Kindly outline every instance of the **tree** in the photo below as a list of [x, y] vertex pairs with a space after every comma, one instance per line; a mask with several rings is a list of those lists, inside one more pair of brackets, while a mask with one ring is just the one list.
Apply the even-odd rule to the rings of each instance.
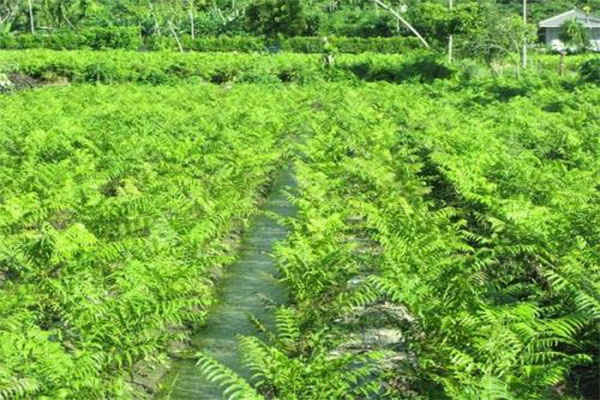
[[590, 40], [589, 33], [587, 29], [580, 23], [574, 19], [570, 19], [572, 20], [565, 21], [561, 27], [561, 31], [559, 34], [559, 38], [564, 44], [567, 49], [577, 52], [578, 51], [584, 50], [588, 47]]
[[446, 40], [448, 36], [454, 29], [455, 22], [454, 17], [455, 13], [450, 11], [447, 7], [440, 3], [427, 2], [429, 3], [424, 3], [417, 7], [410, 7], [408, 15], [412, 24], [423, 36], [427, 37], [428, 41], [441, 43]]
[[303, 6], [300, 0], [259, 0], [250, 4], [246, 11], [247, 27], [248, 31], [254, 34], [261, 34], [272, 37], [280, 34], [286, 36], [293, 36], [307, 34], [308, 25]]
[[492, 68], [496, 61], [507, 59], [515, 63], [518, 74], [523, 43], [531, 41], [535, 36], [535, 26], [525, 25], [518, 15], [508, 12], [491, 3], [480, 3], [477, 7], [477, 11], [465, 25], [465, 41], [463, 49], [466, 54], [474, 55], [480, 57]]
[[0, 0], [0, 33], [5, 32], [9, 32], [11, 28], [13, 20], [18, 13], [19, 7], [19, 0]]

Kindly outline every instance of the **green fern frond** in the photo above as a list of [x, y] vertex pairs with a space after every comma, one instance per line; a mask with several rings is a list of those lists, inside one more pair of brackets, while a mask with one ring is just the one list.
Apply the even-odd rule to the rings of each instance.
[[218, 384], [224, 390], [223, 394], [230, 400], [238, 399], [245, 400], [266, 400], [262, 396], [257, 393], [246, 381], [229, 368], [225, 366], [211, 357], [199, 352], [196, 356], [198, 359], [197, 365], [202, 375], [211, 382]]

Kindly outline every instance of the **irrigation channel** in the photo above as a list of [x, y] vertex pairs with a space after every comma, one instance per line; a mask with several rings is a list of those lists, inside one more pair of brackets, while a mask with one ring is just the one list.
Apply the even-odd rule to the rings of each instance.
[[[219, 302], [210, 312], [205, 325], [192, 337], [192, 351], [201, 351], [219, 361], [244, 377], [249, 379], [250, 373], [243, 368], [236, 335], [247, 335], [262, 336], [250, 319], [251, 314], [269, 328], [274, 328], [274, 305], [286, 303], [286, 291], [277, 278], [278, 272], [272, 254], [275, 243], [286, 238], [288, 231], [267, 214], [272, 213], [282, 216], [293, 216], [296, 211], [294, 207], [288, 200], [288, 191], [296, 187], [292, 167], [288, 166], [277, 176], [260, 214], [256, 216], [243, 236], [238, 260], [229, 267], [219, 282]], [[157, 394], [156, 398], [162, 400], [218, 400], [223, 398], [221, 389], [204, 378], [199, 372], [195, 358], [176, 360], [166, 380], [169, 382], [166, 389]]]

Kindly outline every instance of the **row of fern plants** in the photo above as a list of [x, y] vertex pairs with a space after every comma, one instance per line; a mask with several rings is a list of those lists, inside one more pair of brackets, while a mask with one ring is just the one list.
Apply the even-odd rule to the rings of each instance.
[[279, 166], [287, 144], [282, 140], [286, 131], [285, 97], [263, 101], [275, 92], [251, 87], [228, 94], [219, 87], [132, 87], [82, 86], [20, 93], [0, 98], [2, 121], [0, 129], [0, 298], [0, 399], [124, 399], [146, 389], [144, 376], [152, 372], [147, 367], [165, 362], [168, 349], [174, 342], [186, 342], [190, 328], [203, 322], [207, 307], [215, 300], [213, 279], [234, 256], [237, 234], [255, 212], [272, 174]]
[[[299, 184], [298, 217], [290, 221], [294, 233], [277, 251], [280, 267], [295, 302], [280, 311], [278, 329], [269, 343], [243, 337], [248, 366], [256, 372], [253, 395], [281, 399], [355, 398], [546, 399], [592, 396], [597, 377], [598, 297], [598, 245], [595, 221], [599, 217], [597, 146], [594, 92], [568, 93], [560, 89], [540, 90], [530, 96], [500, 101], [485, 99], [469, 90], [445, 93], [446, 87], [405, 86], [402, 90], [379, 86], [317, 94], [310, 133], [299, 147], [295, 165]], [[204, 372], [218, 367], [204, 359]], [[555, 104], [558, 96], [567, 106]]]

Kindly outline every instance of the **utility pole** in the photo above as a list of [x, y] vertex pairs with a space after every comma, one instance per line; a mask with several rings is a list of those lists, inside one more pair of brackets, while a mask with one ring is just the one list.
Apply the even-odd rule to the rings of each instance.
[[29, 12], [30, 26], [31, 34], [34, 35], [35, 33], [35, 24], [34, 17], [33, 13], [32, 0], [28, 0]]
[[[451, 63], [453, 59], [453, 37], [452, 33], [450, 33], [448, 39], [448, 62]], [[453, 9], [453, 0], [448, 0], [449, 2], [449, 9], [451, 13]]]
[[523, 0], [523, 13], [524, 33], [524, 37], [522, 61], [522, 65], [523, 69], [526, 69], [527, 65], [527, 12], [527, 0]]

